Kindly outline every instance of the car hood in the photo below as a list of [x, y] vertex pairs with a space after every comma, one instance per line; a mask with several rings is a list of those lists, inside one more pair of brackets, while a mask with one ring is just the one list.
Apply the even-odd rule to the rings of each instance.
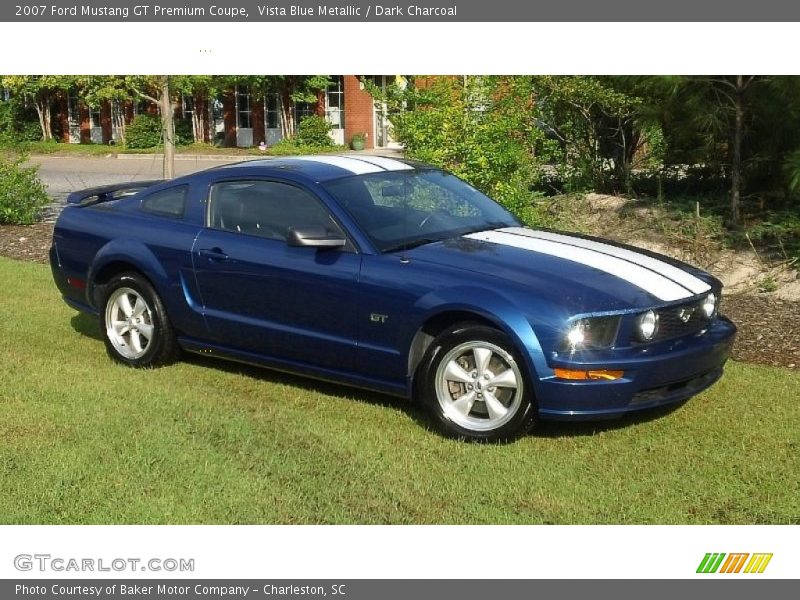
[[517, 227], [499, 229], [475, 233], [415, 248], [406, 254], [412, 259], [474, 273], [486, 284], [490, 280], [504, 280], [504, 286], [496, 289], [500, 292], [532, 294], [535, 299], [546, 300], [566, 308], [573, 314], [638, 309], [682, 301], [710, 291], [718, 282], [708, 274], [675, 260], [653, 253], [588, 237]]

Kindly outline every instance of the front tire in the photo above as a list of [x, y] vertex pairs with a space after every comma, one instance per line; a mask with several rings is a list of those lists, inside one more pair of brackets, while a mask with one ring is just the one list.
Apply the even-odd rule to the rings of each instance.
[[147, 279], [136, 273], [123, 273], [113, 278], [104, 288], [103, 310], [100, 315], [100, 325], [108, 354], [117, 361], [132, 367], [155, 367], [173, 362], [177, 359], [179, 351], [176, 339], [165, 309], [157, 293]]
[[514, 345], [506, 335], [496, 329], [476, 324], [460, 324], [443, 332], [433, 341], [426, 354], [421, 375], [420, 396], [440, 430], [448, 436], [473, 441], [491, 442], [512, 440], [528, 431], [535, 422], [537, 413], [530, 382], [525, 376], [525, 368]]

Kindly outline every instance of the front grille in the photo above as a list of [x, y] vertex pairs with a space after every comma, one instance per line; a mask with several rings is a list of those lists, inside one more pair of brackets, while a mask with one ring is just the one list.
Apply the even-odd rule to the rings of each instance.
[[[650, 342], [657, 342], [694, 334], [708, 327], [711, 320], [704, 315], [702, 308], [703, 300], [695, 300], [688, 303], [657, 310], [658, 316], [658, 328], [655, 338]], [[634, 337], [634, 343], [638, 344], [643, 343]]]

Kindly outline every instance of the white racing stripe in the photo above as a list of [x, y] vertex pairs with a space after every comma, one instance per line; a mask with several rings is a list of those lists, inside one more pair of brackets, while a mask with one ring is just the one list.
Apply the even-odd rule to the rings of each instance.
[[307, 156], [305, 157], [291, 157], [295, 160], [302, 160], [330, 165], [344, 169], [354, 174], [358, 175], [382, 172], [386, 170], [380, 166], [360, 160], [342, 156]]
[[381, 167], [389, 171], [413, 170], [413, 167], [405, 163], [391, 158], [378, 156], [366, 155], [358, 156], [358, 160], [364, 161]]
[[502, 229], [503, 231], [528, 237], [553, 241], [593, 250], [631, 262], [656, 272], [689, 289], [694, 294], [699, 294], [710, 290], [711, 286], [694, 275], [661, 260], [626, 249], [595, 241], [583, 239], [578, 237], [518, 227]]
[[578, 247], [558, 242], [510, 233], [505, 229], [471, 234], [464, 237], [537, 252], [575, 262], [597, 269], [624, 280], [642, 289], [665, 302], [686, 299], [693, 295], [690, 291], [664, 276], [634, 263], [590, 249]]

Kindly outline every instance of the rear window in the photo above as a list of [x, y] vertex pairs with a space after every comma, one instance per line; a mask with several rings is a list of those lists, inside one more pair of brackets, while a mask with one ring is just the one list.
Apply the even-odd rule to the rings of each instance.
[[166, 189], [149, 195], [142, 200], [141, 207], [141, 211], [161, 216], [180, 219], [184, 217], [186, 202], [186, 198], [188, 187], [184, 185]]

